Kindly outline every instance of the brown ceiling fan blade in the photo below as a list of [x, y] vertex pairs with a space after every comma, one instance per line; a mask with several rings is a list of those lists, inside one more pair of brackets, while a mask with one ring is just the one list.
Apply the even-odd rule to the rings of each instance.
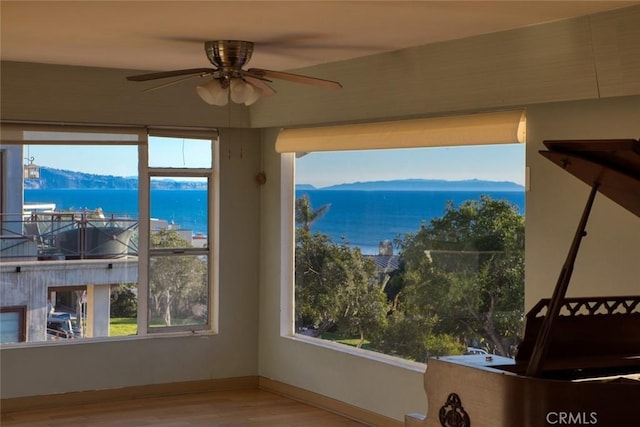
[[151, 92], [156, 90], [174, 85], [190, 79], [202, 77], [201, 76], [200, 74], [196, 74], [192, 75], [188, 75], [184, 77], [159, 85], [148, 88], [142, 91], [145, 92]]
[[213, 74], [216, 70], [212, 68], [194, 68], [192, 69], [174, 70], [172, 71], [160, 72], [129, 76], [128, 75], [127, 80], [132, 81], [146, 81], [165, 78], [172, 77], [188, 75], [191, 74], [198, 75]]
[[262, 80], [262, 81], [272, 83], [272, 80], [269, 79], [265, 77], [264, 73], [260, 72], [253, 72], [259, 69], [253, 69], [251, 70], [241, 70], [241, 73], [243, 77], [253, 77], [251, 78]]
[[284, 80], [323, 88], [332, 89], [339, 89], [343, 87], [339, 82], [307, 76], [283, 72], [254, 68], [250, 68], [248, 72], [257, 76]]
[[262, 96], [269, 96], [273, 95], [277, 92], [262, 79], [246, 75], [245, 74], [244, 79], [248, 82], [262, 91]]

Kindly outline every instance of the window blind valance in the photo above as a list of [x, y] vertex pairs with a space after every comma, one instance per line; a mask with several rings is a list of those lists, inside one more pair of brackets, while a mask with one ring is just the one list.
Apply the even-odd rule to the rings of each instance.
[[465, 115], [359, 124], [309, 128], [283, 129], [279, 134], [276, 141], [276, 151], [282, 153], [291, 152], [337, 151], [400, 148], [434, 147], [514, 143], [525, 143], [526, 121], [526, 113], [522, 110]]

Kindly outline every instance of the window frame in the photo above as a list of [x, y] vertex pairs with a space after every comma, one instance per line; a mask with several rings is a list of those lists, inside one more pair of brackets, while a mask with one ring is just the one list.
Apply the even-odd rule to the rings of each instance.
[[[140, 241], [144, 241], [146, 245], [141, 245], [139, 253], [139, 272], [138, 281], [146, 283], [143, 289], [138, 289], [138, 335], [154, 335], [183, 333], [218, 333], [219, 304], [218, 300], [219, 290], [219, 172], [219, 140], [217, 132], [209, 130], [199, 130], [160, 128], [149, 128], [146, 143], [139, 146], [139, 217]], [[206, 248], [184, 248], [178, 252], [161, 248], [151, 248], [150, 217], [151, 188], [150, 184], [153, 177], [182, 177], [207, 178], [207, 187], [208, 243]], [[207, 303], [208, 313], [206, 324], [181, 326], [151, 327], [149, 317], [150, 277], [150, 259], [156, 256], [207, 255], [208, 299]], [[210, 140], [212, 161], [210, 168], [191, 168], [153, 167], [149, 166], [149, 139], [155, 137], [184, 138]]]
[[[139, 235], [137, 267], [138, 271], [137, 289], [138, 290], [137, 335], [96, 337], [85, 340], [56, 341], [55, 345], [66, 344], [76, 344], [98, 340], [109, 341], [127, 339], [139, 339], [151, 336], [160, 336], [191, 335], [195, 333], [218, 334], [219, 300], [219, 180], [220, 176], [219, 135], [216, 128], [187, 128], [159, 127], [76, 124], [70, 123], [66, 124], [2, 122], [1, 145], [59, 145], [136, 146], [138, 153], [138, 211]], [[208, 244], [206, 249], [196, 248], [186, 248], [189, 254], [202, 254], [207, 256], [208, 298], [207, 304], [208, 310], [207, 322], [203, 325], [184, 327], [155, 328], [151, 332], [148, 324], [149, 284], [148, 266], [150, 257], [159, 252], [150, 251], [150, 180], [152, 176], [166, 176], [203, 177], [207, 179]], [[157, 136], [209, 140], [211, 145], [211, 166], [207, 168], [149, 168], [148, 163], [149, 138]], [[21, 321], [24, 339], [18, 345], [53, 345], [48, 341], [27, 341], [28, 320], [27, 316], [28, 306], [24, 306]], [[93, 134], [97, 135], [104, 134], [104, 138], [92, 139]], [[64, 134], [79, 134], [65, 139]], [[13, 307], [1, 307], [2, 312]], [[50, 139], [45, 135], [49, 132], [53, 133]], [[122, 139], [117, 139], [119, 134], [125, 135]], [[87, 139], [82, 133], [90, 135]]]
[[15, 344], [25, 342], [27, 341], [27, 332], [26, 321], [27, 307], [24, 305], [17, 306], [12, 306], [0, 307], [0, 314], [5, 313], [18, 313], [18, 343], [5, 343], [8, 344]]
[[[310, 337], [296, 332], [295, 321], [295, 236], [296, 232], [295, 213], [296, 185], [296, 158], [317, 150], [304, 150], [293, 151], [294, 141], [285, 149], [278, 149], [276, 137], [276, 150], [280, 156], [281, 191], [280, 195], [281, 203], [281, 278], [282, 282], [281, 291], [280, 334], [283, 338], [287, 338], [361, 357], [410, 368], [424, 367], [425, 363], [366, 349], [358, 348], [328, 340]], [[523, 112], [518, 125], [518, 139], [511, 142], [511, 144], [520, 143], [523, 147], [526, 143], [526, 116]], [[381, 150], [376, 147], [347, 148], [341, 147], [328, 149], [324, 147], [317, 152], [326, 151], [336, 152], [345, 151], [356, 151]], [[468, 144], [442, 144], [434, 145], [427, 143], [422, 146], [414, 145], [409, 148], [433, 148]], [[523, 170], [525, 192], [529, 190], [528, 181], [528, 168], [525, 163]], [[497, 143], [486, 142], [472, 145], [484, 146], [510, 143], [506, 140]], [[385, 147], [392, 150], [397, 147]], [[322, 130], [318, 133], [322, 136]]]

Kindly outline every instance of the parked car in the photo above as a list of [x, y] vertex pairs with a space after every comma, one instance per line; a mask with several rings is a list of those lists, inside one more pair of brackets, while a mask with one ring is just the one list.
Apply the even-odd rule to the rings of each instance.
[[472, 347], [467, 347], [467, 349], [464, 354], [467, 355], [485, 355], [489, 353], [483, 349]]
[[71, 313], [57, 312], [49, 314], [47, 321], [47, 333], [49, 339], [67, 339], [80, 337], [80, 331], [74, 324], [74, 317]]

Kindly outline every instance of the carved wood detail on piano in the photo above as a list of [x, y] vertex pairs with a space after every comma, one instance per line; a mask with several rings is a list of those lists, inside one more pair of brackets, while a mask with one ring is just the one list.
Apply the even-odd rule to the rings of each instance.
[[439, 412], [439, 418], [440, 422], [443, 427], [470, 427], [470, 420], [462, 405], [460, 398], [457, 394], [451, 393], [448, 397], [446, 402]]
[[[624, 361], [623, 356], [634, 356], [640, 353], [640, 296], [622, 296], [618, 297], [600, 297], [564, 298], [560, 313], [556, 321], [550, 339], [550, 346], [545, 363], [547, 370], [546, 377], [554, 377], [553, 367], [579, 369], [590, 368], [595, 369], [601, 366], [614, 366], [621, 363], [631, 365], [631, 361]], [[519, 347], [516, 358], [517, 366], [525, 365], [530, 357], [550, 300], [542, 299], [527, 313], [525, 336]], [[637, 359], [632, 359], [636, 365], [638, 365]], [[589, 360], [580, 361], [588, 356]]]
[[[561, 315], [576, 316], [576, 315], [621, 314], [631, 314], [633, 313], [640, 314], [640, 297], [636, 296], [621, 296], [619, 297], [593, 297], [571, 298], [565, 298], [564, 303], [561, 308]], [[542, 299], [527, 313], [527, 320], [536, 317], [544, 316], [545, 310], [549, 306], [550, 299]]]

